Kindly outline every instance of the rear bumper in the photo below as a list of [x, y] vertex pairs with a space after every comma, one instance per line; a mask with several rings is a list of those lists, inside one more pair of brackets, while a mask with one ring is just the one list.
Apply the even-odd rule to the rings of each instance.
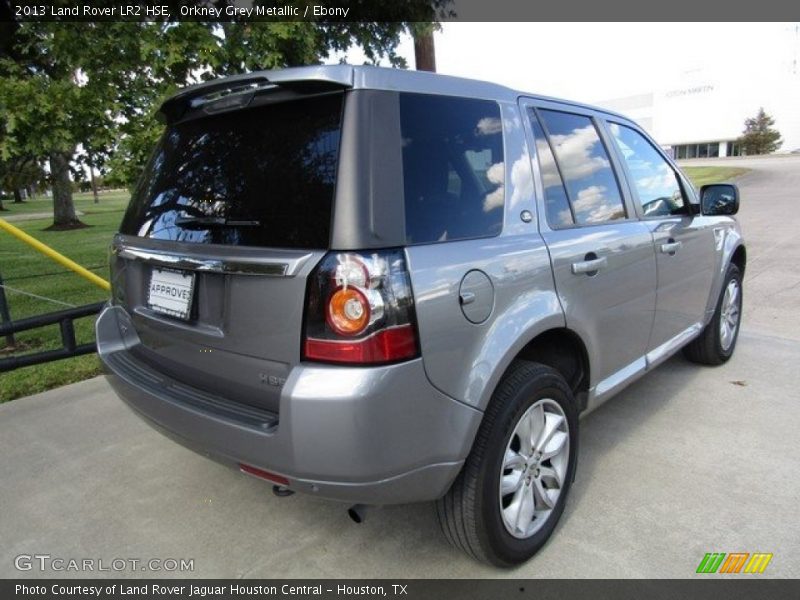
[[443, 495], [462, 467], [483, 414], [443, 394], [429, 384], [420, 359], [390, 366], [362, 368], [301, 364], [293, 369], [282, 388], [278, 414], [246, 407], [180, 383], [137, 361], [132, 351], [139, 342], [128, 314], [120, 307], [111, 306], [104, 309], [97, 322], [98, 352], [116, 392], [145, 421], [186, 447], [234, 467], [243, 463], [287, 477], [293, 490], [351, 503], [390, 504], [432, 500]]

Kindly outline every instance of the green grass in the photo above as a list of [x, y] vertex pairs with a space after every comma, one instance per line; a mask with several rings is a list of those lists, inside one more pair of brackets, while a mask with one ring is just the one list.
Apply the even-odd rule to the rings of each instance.
[[[43, 231], [52, 223], [51, 219], [15, 221], [14, 225], [104, 278], [108, 278], [107, 255], [109, 243], [121, 220], [128, 198], [127, 193], [101, 194], [100, 205], [94, 205], [91, 194], [75, 195], [76, 207], [86, 214], [80, 218], [89, 228], [66, 231]], [[106, 300], [108, 293], [49, 259], [8, 234], [0, 230], [0, 272], [7, 286], [74, 305], [80, 305]], [[0, 403], [10, 400], [88, 378], [100, 373], [99, 361], [94, 354], [19, 369], [0, 375]], [[12, 319], [18, 319], [66, 308], [51, 302], [29, 297], [7, 289], [6, 294]], [[58, 326], [53, 326], [18, 334], [16, 342], [23, 350], [15, 350], [14, 355], [29, 351], [59, 348], [61, 343]], [[6, 204], [10, 211], [0, 213], [1, 218], [17, 212], [52, 212], [52, 202], [48, 199], [30, 200], [23, 205]], [[75, 327], [78, 344], [92, 340], [94, 317], [76, 321]], [[8, 353], [5, 339], [0, 337], [0, 356]]]
[[[117, 190], [108, 192], [102, 192], [99, 197], [99, 203], [95, 204], [91, 193], [74, 194], [74, 203], [77, 211], [87, 214], [96, 214], [102, 212], [114, 212], [124, 209], [130, 197], [129, 192], [124, 190]], [[52, 197], [39, 196], [25, 200], [22, 204], [15, 204], [12, 199], [3, 198], [3, 205], [6, 210], [0, 212], [0, 217], [5, 218], [14, 215], [34, 213], [47, 213], [52, 214], [53, 210]]]
[[699, 188], [700, 186], [713, 183], [721, 183], [726, 182], [749, 171], [749, 169], [739, 167], [699, 166], [686, 166], [681, 169], [691, 180], [694, 185]]

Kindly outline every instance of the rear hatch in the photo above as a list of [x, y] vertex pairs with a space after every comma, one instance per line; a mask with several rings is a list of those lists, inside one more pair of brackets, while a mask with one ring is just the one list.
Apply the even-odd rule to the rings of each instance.
[[169, 124], [136, 189], [113, 246], [112, 272], [114, 302], [127, 308], [142, 343], [132, 351], [141, 360], [178, 381], [256, 407], [277, 412], [281, 386], [300, 356], [306, 278], [329, 246], [344, 93], [340, 91], [309, 94], [248, 86], [206, 99], [187, 99], [178, 119]]

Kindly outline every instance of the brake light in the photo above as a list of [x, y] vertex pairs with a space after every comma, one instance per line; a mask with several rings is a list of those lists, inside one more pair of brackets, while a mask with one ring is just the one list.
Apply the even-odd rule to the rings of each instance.
[[419, 356], [413, 297], [403, 252], [399, 249], [370, 252], [331, 252], [323, 259], [309, 278], [306, 303], [303, 358], [311, 361], [358, 364], [383, 364], [405, 360]]

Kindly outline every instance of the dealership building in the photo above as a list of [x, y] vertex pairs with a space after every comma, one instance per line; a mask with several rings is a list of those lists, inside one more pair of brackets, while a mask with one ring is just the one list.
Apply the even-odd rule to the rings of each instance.
[[780, 131], [784, 142], [778, 152], [791, 152], [800, 149], [800, 67], [797, 63], [796, 52], [789, 50], [784, 57], [777, 57], [770, 64], [758, 63], [732, 65], [730, 69], [709, 71], [698, 69], [685, 71], [658, 90], [596, 102], [600, 106], [622, 113], [635, 120], [651, 134], [655, 140], [679, 159], [736, 156], [743, 153], [736, 140], [743, 132], [745, 119], [754, 117], [761, 107], [775, 119], [775, 128]]

